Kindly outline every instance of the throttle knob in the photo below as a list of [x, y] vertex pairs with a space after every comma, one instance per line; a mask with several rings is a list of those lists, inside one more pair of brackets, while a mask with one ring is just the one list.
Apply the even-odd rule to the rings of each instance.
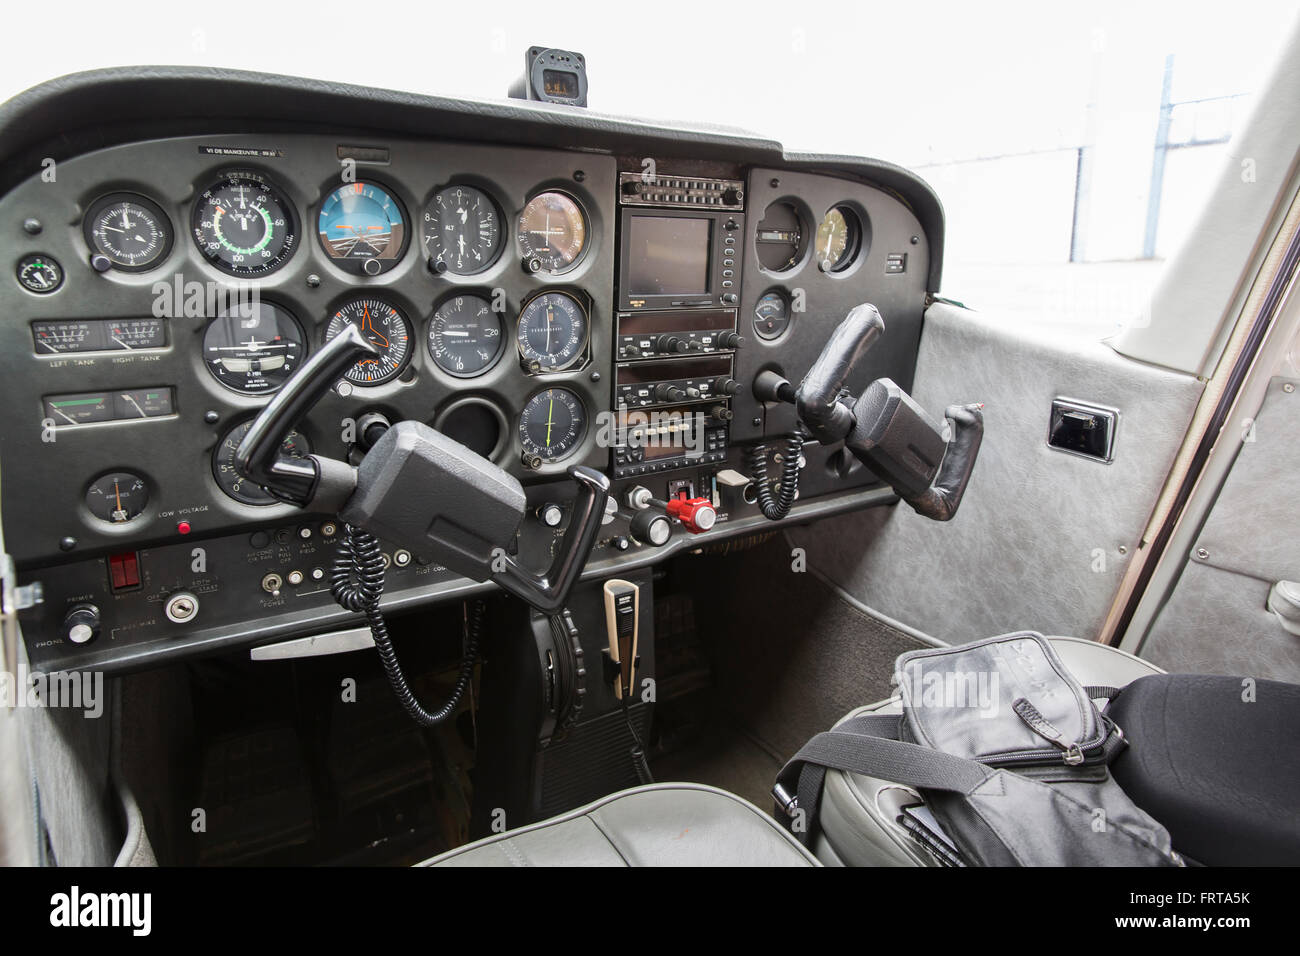
[[687, 531], [693, 534], [698, 534], [709, 530], [716, 524], [717, 514], [710, 500], [704, 496], [691, 499], [673, 499], [666, 503], [667, 513], [680, 521]]
[[633, 537], [638, 541], [658, 547], [666, 543], [671, 535], [671, 525], [667, 515], [656, 510], [647, 508], [638, 512], [630, 522], [629, 530]]

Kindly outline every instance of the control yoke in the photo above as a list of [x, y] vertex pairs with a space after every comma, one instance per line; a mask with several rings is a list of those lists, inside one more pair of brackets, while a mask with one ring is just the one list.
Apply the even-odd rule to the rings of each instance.
[[950, 427], [934, 420], [908, 394], [888, 378], [876, 379], [856, 400], [844, 392], [844, 384], [853, 367], [884, 332], [884, 322], [875, 306], [866, 303], [854, 308], [834, 332], [793, 398], [800, 420], [823, 446], [841, 442], [864, 464], [885, 479], [916, 512], [931, 519], [945, 521], [956, 515], [983, 438], [983, 417], [981, 404], [951, 405], [944, 411]]
[[490, 580], [545, 614], [560, 610], [580, 575], [598, 533], [609, 491], [609, 478], [594, 469], [576, 465], [567, 471], [579, 486], [568, 529], [548, 570], [541, 574], [520, 566], [510, 554], [527, 504], [521, 483], [497, 465], [417, 420], [397, 422], [376, 441], [358, 467], [315, 454], [296, 460], [281, 454], [281, 445], [290, 432], [354, 362], [376, 350], [351, 324], [317, 351], [286, 383], [256, 419], [235, 453], [235, 469], [282, 501], [316, 511], [336, 513], [348, 524], [432, 559], [455, 572], [477, 581]]

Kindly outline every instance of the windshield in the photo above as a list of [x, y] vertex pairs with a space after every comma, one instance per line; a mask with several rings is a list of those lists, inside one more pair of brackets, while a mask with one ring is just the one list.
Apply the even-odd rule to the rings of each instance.
[[499, 100], [521, 72], [525, 48], [544, 42], [585, 54], [593, 111], [745, 127], [797, 149], [877, 157], [914, 169], [935, 187], [948, 213], [943, 292], [979, 308], [1017, 309], [1049, 295], [1059, 317], [1104, 329], [1140, 308], [1162, 261], [1185, 236], [1262, 78], [1275, 59], [1296, 11], [1287, 0], [1240, 1], [1230, 8], [1186, 3], [1011, 4], [745, 3], [730, 14], [702, 9], [693, 26], [643, 15], [642, 8], [572, 1], [544, 24], [537, 3], [505, 0], [479, 5], [404, 7], [368, 15], [354, 3], [263, 4], [247, 16], [204, 6], [138, 0], [128, 17], [104, 17], [98, 4], [74, 3], [59, 7], [69, 29], [37, 45], [28, 33], [6, 30], [0, 92], [5, 99], [45, 79], [89, 68], [147, 64], [182, 64], [263, 71], [455, 97]]

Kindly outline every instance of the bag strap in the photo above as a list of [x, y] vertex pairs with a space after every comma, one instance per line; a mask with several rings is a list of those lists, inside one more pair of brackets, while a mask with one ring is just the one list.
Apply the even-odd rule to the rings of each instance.
[[833, 769], [873, 776], [914, 787], [969, 794], [997, 772], [984, 764], [899, 740], [900, 716], [870, 715], [850, 719], [830, 731], [817, 734], [787, 763], [778, 776], [773, 792], [779, 814], [793, 818], [799, 810], [805, 825], [794, 834], [804, 845], [810, 845], [817, 830], [818, 811], [826, 770]]

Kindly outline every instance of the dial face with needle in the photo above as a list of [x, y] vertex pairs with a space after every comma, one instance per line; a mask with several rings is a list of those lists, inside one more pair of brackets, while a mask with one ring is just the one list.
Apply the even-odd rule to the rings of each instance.
[[400, 374], [410, 357], [411, 325], [404, 315], [391, 305], [374, 298], [359, 298], [346, 303], [334, 313], [326, 329], [327, 340], [341, 333], [348, 324], [355, 326], [370, 343], [377, 348], [379, 354], [361, 359], [344, 374], [347, 380], [361, 386], [374, 386], [390, 381]]
[[435, 271], [445, 271], [454, 275], [473, 275], [485, 271], [496, 261], [501, 245], [501, 218], [494, 203], [482, 190], [463, 185], [455, 185], [439, 190], [425, 208], [422, 235], [426, 251]]
[[430, 353], [438, 367], [449, 374], [461, 378], [469, 378], [483, 373], [497, 361], [503, 349], [505, 324], [500, 313], [494, 312], [488, 299], [473, 295], [463, 295], [446, 300], [435, 311], [429, 326], [428, 343]]
[[528, 202], [518, 220], [517, 239], [524, 262], [536, 261], [537, 271], [553, 274], [567, 272], [576, 266], [585, 250], [586, 242], [586, 218], [577, 201], [563, 193], [551, 191], [539, 194]]
[[130, 472], [112, 472], [102, 476], [91, 483], [85, 495], [86, 506], [94, 516], [100, 520], [114, 524], [122, 524], [132, 520], [142, 513], [149, 501], [149, 488], [144, 479]]
[[142, 196], [128, 193], [117, 193], [102, 197], [90, 206], [84, 221], [83, 229], [87, 243], [95, 253], [107, 257], [113, 268], [125, 272], [140, 272], [151, 268], [162, 261], [171, 249], [173, 233], [170, 221], [158, 205]]
[[562, 292], [548, 292], [530, 299], [524, 306], [518, 320], [517, 335], [518, 347], [524, 363], [530, 371], [545, 373], [566, 369], [580, 360], [585, 349], [588, 335], [588, 319], [586, 310], [580, 302], [570, 294]]
[[240, 277], [251, 277], [267, 275], [284, 265], [291, 257], [297, 246], [297, 228], [292, 206], [279, 189], [258, 173], [250, 171], [231, 172], [199, 196], [192, 214], [192, 233], [199, 250], [213, 266], [228, 274]]
[[857, 238], [858, 234], [857, 219], [850, 210], [838, 206], [829, 210], [818, 227], [815, 239], [815, 252], [819, 267], [825, 272], [837, 272], [842, 270], [852, 262], [858, 243]]
[[521, 443], [525, 457], [534, 457], [546, 462], [557, 461], [571, 454], [581, 442], [586, 433], [586, 410], [580, 398], [570, 390], [563, 388], [550, 388], [536, 394], [526, 404], [520, 419], [519, 428]]
[[222, 384], [234, 390], [248, 394], [269, 393], [279, 388], [298, 367], [305, 351], [304, 338], [298, 323], [285, 309], [264, 301], [260, 301], [214, 319], [205, 331], [203, 346], [204, 361], [209, 371]]

